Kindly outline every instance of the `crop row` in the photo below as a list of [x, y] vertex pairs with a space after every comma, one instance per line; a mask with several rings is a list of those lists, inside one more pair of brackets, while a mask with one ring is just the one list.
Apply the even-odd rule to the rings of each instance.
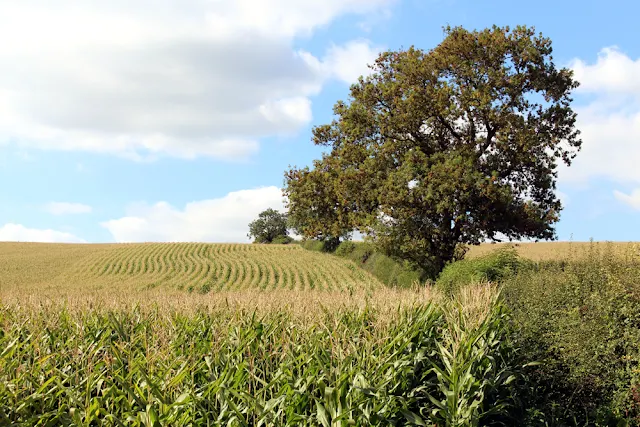
[[83, 259], [75, 265], [72, 276], [86, 278], [88, 282], [99, 282], [122, 281], [138, 286], [149, 286], [168, 285], [191, 291], [207, 292], [212, 291], [255, 289], [325, 290], [329, 291], [336, 290], [370, 288], [377, 286], [377, 281], [348, 261], [303, 250], [297, 246], [187, 243], [159, 243], [155, 244], [134, 244], [117, 246]]

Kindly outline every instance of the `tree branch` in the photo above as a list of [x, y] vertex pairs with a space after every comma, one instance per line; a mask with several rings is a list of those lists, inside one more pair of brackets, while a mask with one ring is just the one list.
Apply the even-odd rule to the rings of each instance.
[[475, 120], [473, 120], [472, 116], [471, 111], [468, 106], [465, 109], [469, 122], [469, 141], [475, 142], [476, 138], [476, 131]]
[[453, 128], [450, 124], [439, 115], [435, 116], [441, 124], [459, 141], [462, 141], [462, 137]]
[[487, 134], [485, 142], [481, 145], [478, 155], [478, 157], [480, 157], [484, 154], [491, 144], [496, 133], [497, 129], [490, 127], [485, 121], [485, 125], [487, 128]]

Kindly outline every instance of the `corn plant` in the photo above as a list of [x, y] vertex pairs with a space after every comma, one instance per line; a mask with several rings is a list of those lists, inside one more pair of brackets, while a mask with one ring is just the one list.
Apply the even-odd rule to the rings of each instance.
[[505, 411], [506, 402], [494, 402], [487, 408], [487, 395], [498, 389], [507, 387], [516, 377], [517, 371], [509, 363], [509, 344], [504, 342], [506, 332], [506, 310], [496, 297], [480, 312], [469, 312], [468, 308], [470, 304], [468, 292], [465, 299], [464, 292], [461, 299], [452, 301], [444, 307], [448, 322], [440, 340], [436, 342], [437, 349], [432, 353], [431, 368], [437, 377], [436, 386], [438, 393], [428, 395], [435, 408], [431, 412], [438, 424], [454, 427], [465, 426], [477, 426], [484, 417]]
[[[106, 426], [119, 425], [142, 426], [311, 426], [468, 425], [481, 421], [488, 411], [483, 406], [483, 391], [504, 385], [507, 369], [495, 360], [502, 332], [503, 316], [496, 302], [482, 321], [472, 322], [469, 315], [455, 316], [447, 303], [427, 302], [418, 304], [380, 305], [329, 306], [312, 316], [302, 317], [286, 309], [249, 310], [239, 307], [169, 308], [148, 302], [104, 307], [97, 300], [88, 305], [0, 303], [0, 425], [44, 426], [49, 425]], [[477, 378], [471, 382], [465, 375]]]

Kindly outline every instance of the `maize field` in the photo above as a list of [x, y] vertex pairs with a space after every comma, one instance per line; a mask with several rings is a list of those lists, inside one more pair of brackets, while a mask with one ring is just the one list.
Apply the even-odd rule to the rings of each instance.
[[439, 295], [433, 288], [392, 289], [381, 286], [356, 266], [338, 257], [301, 250], [295, 246], [172, 244], [102, 245], [46, 245], [4, 244], [0, 253], [0, 425], [14, 426], [365, 426], [370, 425], [475, 426], [502, 419], [517, 370], [511, 365], [513, 349], [509, 346], [506, 313], [494, 286], [481, 284], [463, 289], [454, 301]]
[[204, 293], [215, 291], [235, 291], [247, 289], [271, 290], [276, 289], [329, 291], [347, 289], [375, 288], [381, 285], [374, 277], [358, 268], [353, 262], [323, 254], [307, 251], [296, 245], [210, 244], [200, 243], [95, 244], [91, 245], [13, 243], [0, 243], [0, 292], [15, 289], [22, 291], [29, 288], [42, 292], [44, 288], [56, 291], [80, 287], [97, 289], [118, 287], [119, 289], [165, 287]]

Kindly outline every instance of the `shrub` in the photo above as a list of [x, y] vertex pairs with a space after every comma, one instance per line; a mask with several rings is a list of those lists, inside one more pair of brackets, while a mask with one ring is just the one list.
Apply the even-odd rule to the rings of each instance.
[[325, 247], [323, 242], [318, 240], [309, 239], [307, 240], [303, 240], [301, 244], [304, 249], [312, 251], [321, 252], [325, 252]]
[[376, 251], [373, 244], [366, 242], [343, 241], [335, 251], [335, 255], [343, 257], [352, 260], [379, 280], [388, 286], [407, 288], [417, 283], [425, 282], [425, 274], [423, 271], [413, 268], [408, 262], [396, 260], [382, 253]]
[[[368, 242], [355, 242], [346, 240], [342, 242], [334, 251], [335, 255], [352, 260], [362, 268], [370, 273], [380, 281], [389, 286], [407, 288], [419, 283], [423, 283], [426, 279], [426, 272], [412, 267], [407, 261], [399, 261], [381, 253], [376, 251], [375, 246]], [[302, 242], [303, 248], [312, 251], [331, 252], [322, 241], [314, 240], [307, 240]]]
[[363, 242], [361, 243], [357, 243], [354, 250], [349, 254], [348, 258], [352, 260], [361, 264], [365, 264], [369, 259], [375, 252], [375, 247], [371, 244], [367, 242]]
[[440, 273], [436, 283], [441, 290], [447, 293], [452, 293], [462, 286], [476, 282], [499, 282], [526, 266], [533, 266], [533, 263], [520, 259], [514, 247], [505, 247], [478, 258], [472, 259], [465, 259], [451, 263]]
[[335, 252], [335, 254], [342, 257], [346, 257], [350, 254], [356, 250], [357, 246], [355, 242], [351, 241], [343, 241], [337, 248]]
[[381, 253], [373, 253], [368, 259], [365, 265], [365, 269], [371, 272], [374, 276], [387, 285], [393, 287], [401, 287], [406, 288], [423, 281], [423, 277], [419, 271], [413, 269], [406, 263], [395, 260]]
[[274, 238], [271, 243], [274, 244], [288, 244], [293, 242], [294, 240], [292, 237], [284, 235], [281, 235]]
[[519, 332], [519, 344], [522, 360], [537, 360], [543, 363], [528, 374], [521, 384], [522, 425], [640, 425], [640, 397], [637, 392], [640, 388], [640, 303], [639, 299], [640, 269], [632, 253], [625, 257], [614, 256], [611, 248], [592, 245], [586, 257], [541, 264], [537, 270], [526, 269], [503, 280], [503, 295], [512, 312], [514, 325]]

